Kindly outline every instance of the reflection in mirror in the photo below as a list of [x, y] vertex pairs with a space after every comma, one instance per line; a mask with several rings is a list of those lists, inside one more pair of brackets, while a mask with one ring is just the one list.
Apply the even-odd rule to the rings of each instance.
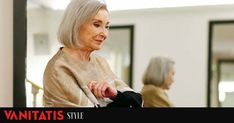
[[234, 43], [234, 21], [214, 21], [210, 22], [210, 35], [209, 44], [210, 48], [209, 49], [210, 61], [209, 66], [208, 91], [209, 103], [208, 105], [212, 107], [227, 107], [234, 106], [234, 47], [233, 49]]
[[[47, 63], [51, 57], [55, 54], [61, 45], [57, 42], [57, 31], [64, 12], [64, 8], [58, 7], [60, 6], [54, 3], [59, 3], [67, 5], [67, 3], [63, 3], [53, 0], [27, 0], [27, 44], [26, 67], [26, 89], [27, 107], [40, 107], [44, 105], [42, 105], [43, 85], [43, 73]], [[133, 28], [132, 24], [129, 26], [111, 26], [109, 36], [102, 49], [100, 52], [97, 52], [107, 59], [114, 73], [120, 78], [124, 81], [131, 87], [132, 62]], [[65, 0], [68, 2], [71, 0]]]
[[231, 59], [227, 60], [219, 60], [218, 63], [218, 83], [219, 101], [219, 105], [222, 107], [227, 107], [234, 106], [234, 59]]

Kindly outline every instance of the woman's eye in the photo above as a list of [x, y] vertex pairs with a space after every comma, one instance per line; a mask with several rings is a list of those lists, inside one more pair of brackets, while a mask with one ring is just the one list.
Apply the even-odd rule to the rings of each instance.
[[95, 27], [100, 27], [100, 24], [94, 24]]
[[109, 29], [110, 26], [106, 26], [106, 29]]

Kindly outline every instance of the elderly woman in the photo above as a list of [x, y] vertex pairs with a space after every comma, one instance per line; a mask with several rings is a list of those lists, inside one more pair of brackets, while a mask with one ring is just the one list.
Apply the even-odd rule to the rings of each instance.
[[174, 66], [174, 61], [168, 58], [158, 56], [160, 57], [155, 57], [151, 59], [149, 64], [144, 74], [143, 79], [143, 84], [144, 84], [143, 88], [141, 92], [144, 102], [143, 106], [146, 107], [172, 107], [174, 106], [169, 99], [166, 93], [166, 90], [169, 90], [171, 85], [174, 81], [174, 73], [175, 75]]
[[107, 9], [106, 4], [98, 0], [73, 0], [67, 7], [65, 14], [58, 31], [58, 39], [63, 45], [47, 64], [44, 74], [44, 93], [43, 98], [44, 102], [44, 106], [49, 107], [142, 107], [142, 98], [140, 94], [135, 92], [130, 88], [124, 82], [117, 78], [110, 68], [108, 64], [104, 58], [93, 53], [93, 51], [100, 50], [104, 42], [108, 35], [109, 19], [109, 13]]

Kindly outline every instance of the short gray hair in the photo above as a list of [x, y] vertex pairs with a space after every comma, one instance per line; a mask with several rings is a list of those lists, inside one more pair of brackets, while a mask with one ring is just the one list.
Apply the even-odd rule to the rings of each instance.
[[165, 80], [168, 78], [169, 72], [172, 68], [174, 64], [174, 61], [169, 58], [161, 56], [157, 56], [159, 57], [155, 57], [151, 58], [151, 59], [143, 76], [143, 84], [150, 84], [158, 86], [162, 86], [160, 85], [164, 84]]
[[80, 26], [93, 17], [97, 14], [100, 9], [104, 9], [108, 11], [106, 4], [102, 1], [98, 0], [72, 0], [68, 6], [67, 7], [64, 14], [63, 19], [59, 27], [58, 32], [58, 39], [60, 43], [68, 47], [72, 48], [81, 47], [81, 44], [79, 40], [79, 35]]

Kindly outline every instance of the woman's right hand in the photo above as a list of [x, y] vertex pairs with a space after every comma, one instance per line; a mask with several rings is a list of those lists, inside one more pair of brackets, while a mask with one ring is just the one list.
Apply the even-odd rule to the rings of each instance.
[[88, 86], [89, 88], [96, 97], [101, 98], [107, 97], [108, 98], [113, 98], [117, 95], [117, 91], [109, 82], [105, 81], [92, 81], [90, 82], [89, 82]]

